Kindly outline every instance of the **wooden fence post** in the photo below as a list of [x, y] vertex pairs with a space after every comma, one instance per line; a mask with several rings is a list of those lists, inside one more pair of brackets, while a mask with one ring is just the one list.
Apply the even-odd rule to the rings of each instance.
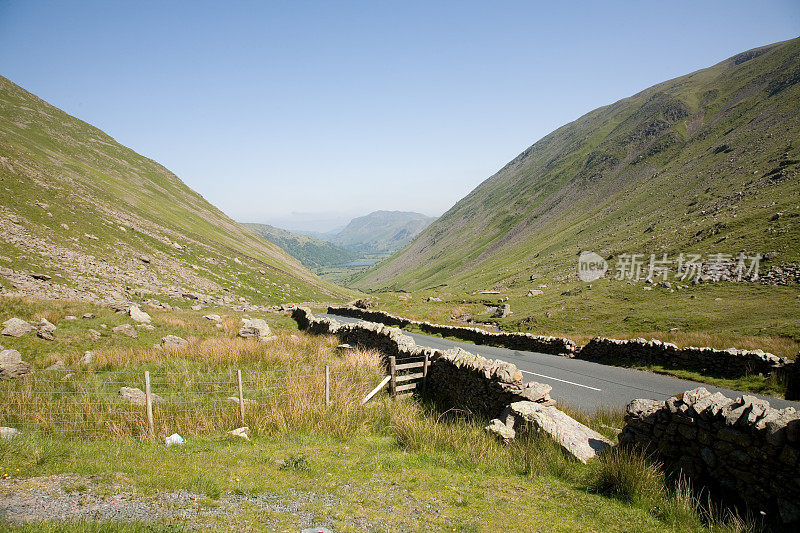
[[239, 413], [240, 419], [242, 424], [244, 424], [244, 401], [243, 394], [242, 373], [240, 369], [237, 370], [238, 394]]
[[149, 431], [151, 438], [154, 438], [154, 423], [152, 405], [152, 396], [151, 391], [150, 376], [149, 371], [144, 371], [145, 387], [146, 413]]
[[396, 397], [397, 393], [397, 382], [396, 359], [393, 355], [389, 357], [390, 375], [390, 393], [392, 397]]
[[427, 379], [429, 363], [429, 354], [427, 350], [425, 353], [422, 375], [423, 373], [422, 382], [422, 386], [423, 390], [425, 390], [427, 386]]
[[325, 404], [330, 406], [330, 370], [328, 364], [325, 367]]

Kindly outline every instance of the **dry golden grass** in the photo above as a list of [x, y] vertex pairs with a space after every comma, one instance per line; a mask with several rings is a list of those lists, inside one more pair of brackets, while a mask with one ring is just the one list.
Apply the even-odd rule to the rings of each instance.
[[54, 324], [56, 324], [66, 316], [66, 313], [60, 310], [47, 309], [39, 311], [33, 314], [33, 320], [37, 321], [43, 319], [43, 318]]
[[[335, 353], [336, 339], [332, 337], [282, 334], [269, 343], [250, 339], [232, 338], [189, 339], [188, 347], [169, 349], [116, 349], [98, 350], [88, 368], [76, 371], [38, 372], [23, 380], [7, 383], [0, 391], [0, 400], [4, 406], [3, 423], [49, 433], [63, 433], [68, 435], [111, 437], [148, 435], [144, 406], [128, 405], [118, 394], [121, 387], [135, 387], [144, 390], [144, 369], [150, 370], [151, 390], [162, 398], [154, 403], [155, 434], [160, 438], [177, 431], [186, 437], [248, 425], [256, 432], [279, 433], [299, 428], [342, 436], [374, 425], [374, 416], [360, 404], [362, 398], [380, 379], [380, 355], [375, 351], [353, 350], [340, 357]], [[242, 370], [245, 405], [245, 421], [239, 419], [237, 370]], [[324, 402], [326, 364], [330, 369], [330, 406]], [[77, 355], [68, 364], [76, 369]]]

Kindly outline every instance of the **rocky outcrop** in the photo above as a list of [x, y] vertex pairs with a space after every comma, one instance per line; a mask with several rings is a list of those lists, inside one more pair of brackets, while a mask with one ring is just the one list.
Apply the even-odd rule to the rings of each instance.
[[128, 336], [132, 338], [137, 338], [138, 334], [135, 328], [129, 324], [122, 324], [112, 328], [112, 332], [118, 334]]
[[32, 365], [22, 360], [20, 352], [16, 350], [7, 349], [0, 351], [0, 380], [11, 380], [19, 378], [31, 373], [34, 371]]
[[487, 429], [495, 433], [506, 440], [512, 439], [521, 432], [532, 431], [542, 431], [548, 435], [573, 457], [584, 464], [612, 445], [611, 441], [597, 432], [575, 420], [553, 406], [545, 405], [531, 401], [521, 401], [510, 404], [498, 419], [493, 419]]
[[20, 337], [34, 329], [32, 325], [26, 321], [15, 317], [6, 320], [3, 324], [4, 328], [2, 330], [1, 334], [7, 336], [16, 337]]
[[[128, 387], [122, 387], [119, 392], [120, 397], [125, 401], [133, 405], [138, 405], [142, 406], [146, 405], [146, 396], [145, 392], [138, 388]], [[163, 400], [158, 394], [151, 394], [152, 402], [159, 402]]]
[[188, 341], [178, 336], [172, 335], [168, 335], [163, 337], [161, 341], [161, 346], [167, 348], [183, 348], [188, 346]]
[[243, 324], [238, 333], [239, 337], [246, 338], [254, 338], [257, 340], [265, 340], [272, 337], [272, 333], [268, 324], [262, 319], [244, 319]]
[[40, 338], [51, 341], [54, 340], [54, 334], [56, 330], [56, 326], [47, 320], [43, 318], [37, 324], [38, 329], [37, 334]]
[[663, 402], [642, 399], [631, 402], [626, 409], [625, 426], [619, 438], [621, 446], [638, 448], [655, 455], [670, 470], [687, 476], [695, 486], [707, 486], [714, 492], [745, 503], [756, 514], [764, 512], [768, 520], [800, 526], [800, 415], [794, 408], [774, 409], [764, 400], [745, 395], [733, 400], [719, 393], [712, 394], [701, 386]]

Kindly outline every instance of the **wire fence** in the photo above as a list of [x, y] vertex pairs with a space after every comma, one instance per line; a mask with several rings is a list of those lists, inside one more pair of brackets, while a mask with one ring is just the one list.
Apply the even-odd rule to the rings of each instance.
[[122, 437], [162, 437], [176, 432], [182, 435], [194, 435], [247, 425], [258, 427], [282, 424], [305, 413], [316, 412], [335, 402], [351, 404], [374, 386], [380, 376], [375, 369], [312, 367], [294, 367], [254, 372], [232, 369], [214, 373], [52, 370], [38, 371], [21, 379], [0, 382], [0, 425], [41, 434], [95, 438]]

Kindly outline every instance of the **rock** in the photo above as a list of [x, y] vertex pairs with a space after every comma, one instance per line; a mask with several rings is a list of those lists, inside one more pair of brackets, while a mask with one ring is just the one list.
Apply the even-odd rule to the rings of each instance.
[[[122, 387], [119, 392], [122, 399], [133, 405], [138, 405], [142, 406], [146, 405], [146, 395], [142, 389], [130, 387]], [[153, 403], [162, 401], [162, 398], [157, 394], [151, 394]]]
[[142, 262], [146, 264], [150, 264], [151, 263], [151, 259], [149, 256], [141, 255], [143, 256], [139, 256], [139, 260]]
[[230, 431], [227, 433], [233, 436], [245, 439], [245, 440], [250, 441], [250, 432], [249, 427], [245, 426], [246, 427], [241, 427]]
[[153, 331], [156, 329], [153, 325], [145, 323], [136, 326], [137, 328], [148, 331]]
[[191, 309], [195, 311], [198, 311], [202, 309], [202, 305], [194, 305], [190, 307], [192, 308]]
[[72, 315], [67, 315], [63, 317], [63, 320], [77, 320], [77, 317]]
[[198, 300], [200, 296], [199, 295], [198, 293], [194, 292], [189, 292], [185, 293], [182, 293], [182, 297], [186, 299], [193, 300]]
[[43, 318], [37, 324], [38, 330], [37, 334], [40, 338], [51, 341], [54, 340], [54, 333], [57, 329], [55, 325]]
[[131, 305], [129, 309], [129, 314], [132, 320], [141, 323], [151, 323], [151, 318], [149, 314], [143, 311], [136, 305]]
[[239, 331], [238, 335], [243, 338], [255, 338], [259, 340], [266, 340], [273, 335], [268, 325], [263, 319], [243, 319], [243, 325]]
[[101, 337], [101, 333], [98, 331], [94, 329], [88, 329], [87, 332], [92, 338], [97, 339]]
[[188, 346], [188, 341], [178, 336], [172, 335], [168, 335], [163, 337], [161, 341], [161, 346], [171, 348], [182, 348]]
[[508, 316], [512, 313], [510, 304], [502, 304], [498, 306], [492, 316], [495, 318], [503, 318]]
[[205, 319], [217, 322], [221, 322], [222, 318], [221, 319], [220, 315], [214, 314], [210, 314], [204, 316]]
[[78, 363], [79, 365], [83, 366], [91, 364], [93, 360], [93, 352], [91, 351], [85, 351]]
[[17, 429], [9, 427], [0, 427], [0, 439], [9, 439], [13, 438], [19, 434], [19, 432]]
[[224, 325], [220, 323], [216, 323], [215, 326], [217, 329], [222, 330], [224, 329]]
[[36, 273], [31, 273], [30, 276], [34, 279], [42, 281], [48, 281], [52, 279], [52, 276], [46, 274]]
[[353, 350], [355, 348], [349, 344], [345, 343], [341, 344], [339, 344], [336, 348], [337, 353], [342, 353]]
[[439, 298], [430, 296], [425, 299], [426, 302], [440, 302], [443, 301]]
[[532, 289], [528, 291], [527, 296], [529, 297], [536, 296], [544, 294], [544, 293], [542, 290]]
[[524, 385], [522, 391], [519, 395], [529, 401], [536, 402], [549, 401], [549, 394], [552, 390], [552, 386], [536, 382], [529, 382]]
[[62, 360], [58, 360], [44, 370], [49, 371], [57, 371], [64, 370], [67, 368]]
[[31, 364], [21, 360], [21, 354], [16, 350], [7, 349], [0, 351], [0, 379], [5, 380], [13, 380], [24, 376], [34, 371]]
[[119, 334], [128, 336], [132, 338], [138, 337], [137, 331], [129, 324], [123, 324], [112, 328], [112, 332]]
[[84, 319], [94, 319], [95, 317], [95, 315], [93, 313], [89, 312], [82, 315], [83, 320]]
[[612, 445], [610, 441], [602, 435], [575, 420], [553, 406], [546, 406], [533, 402], [514, 402], [508, 408], [514, 416], [517, 426], [525, 425], [548, 434], [570, 454], [583, 463], [587, 462]]
[[514, 439], [516, 435], [516, 433], [512, 426], [508, 426], [499, 419], [493, 419], [488, 426], [485, 427], [485, 430], [496, 435], [506, 441]]
[[177, 445], [181, 445], [186, 443], [186, 439], [175, 433], [165, 438], [165, 445], [168, 446]]
[[15, 337], [19, 337], [33, 330], [33, 327], [27, 321], [14, 317], [7, 320], [3, 323], [4, 328], [1, 333], [2, 335]]

